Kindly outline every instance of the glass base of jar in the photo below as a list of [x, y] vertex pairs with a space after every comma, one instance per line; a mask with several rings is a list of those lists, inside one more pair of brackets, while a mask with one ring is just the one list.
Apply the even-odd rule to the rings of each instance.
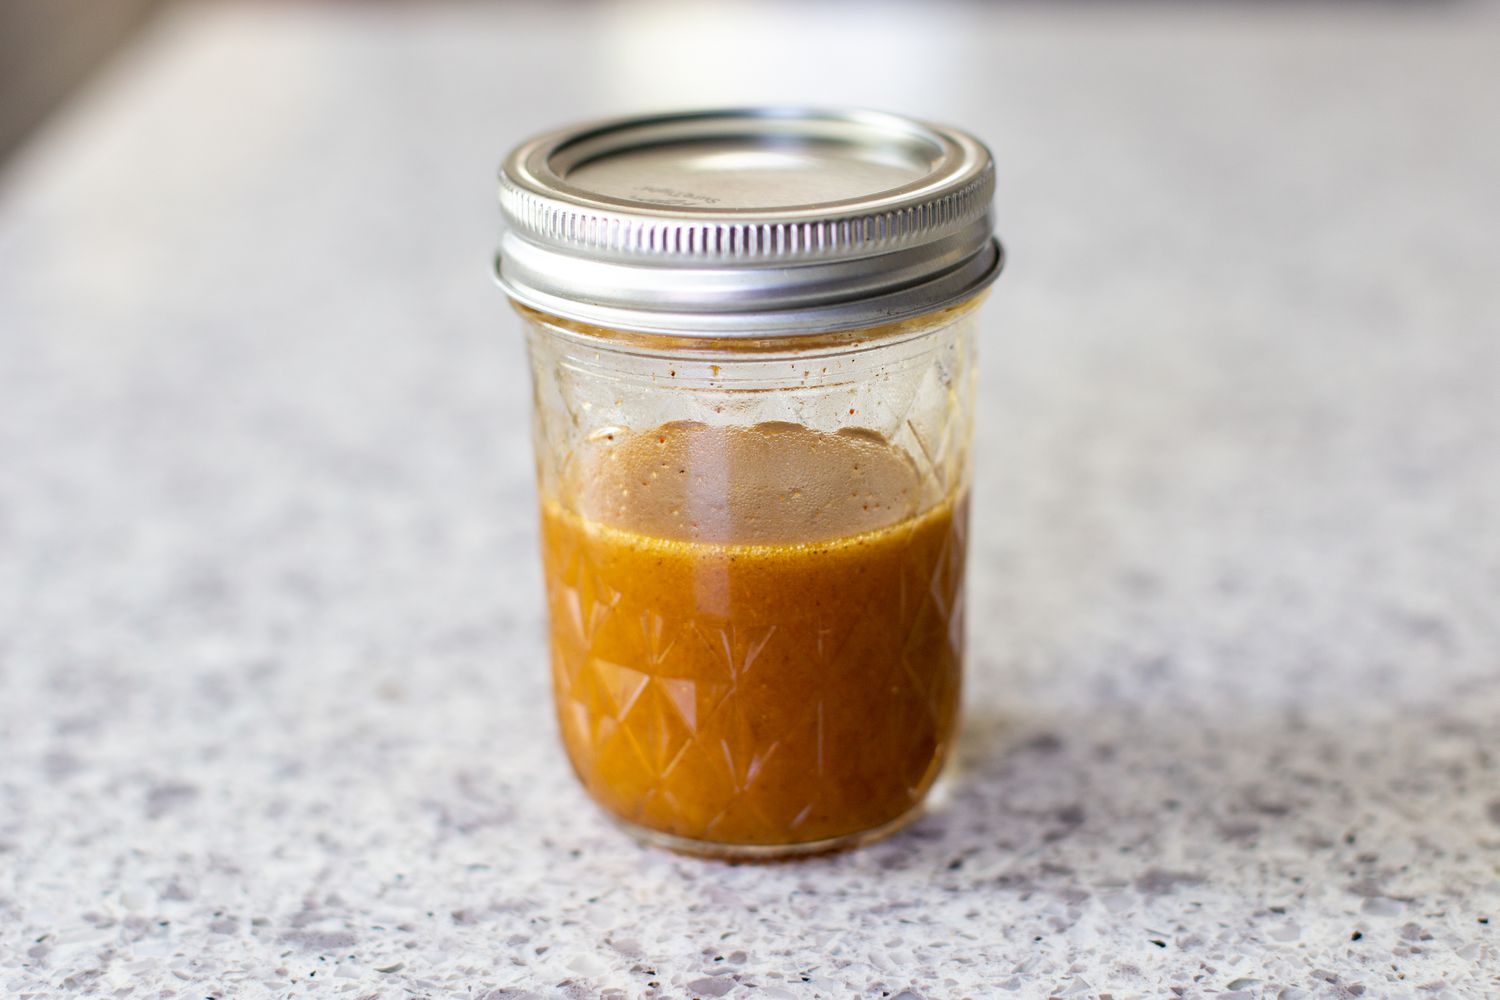
[[611, 815], [610, 820], [626, 833], [646, 845], [696, 857], [738, 862], [767, 862], [784, 861], [851, 850], [891, 836], [918, 820], [947, 798], [950, 767], [940, 777], [923, 800], [901, 815], [877, 827], [826, 839], [785, 844], [733, 844], [682, 837], [647, 828]]
[[650, 846], [667, 849], [677, 853], [717, 860], [763, 862], [788, 860], [844, 851], [870, 843], [895, 833], [921, 816], [924, 811], [920, 806], [890, 822], [872, 829], [821, 840], [786, 844], [734, 844], [686, 838], [650, 829], [613, 817], [612, 821], [635, 839]]

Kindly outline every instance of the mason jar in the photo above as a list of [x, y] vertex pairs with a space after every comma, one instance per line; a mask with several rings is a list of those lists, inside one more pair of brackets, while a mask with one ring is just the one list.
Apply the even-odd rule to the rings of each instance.
[[555, 705], [562, 742], [585, 790], [618, 823], [641, 839], [678, 850], [729, 857], [778, 857], [848, 847], [892, 831], [916, 815], [956, 739], [964, 640], [964, 595], [976, 306], [1003, 263], [992, 229], [993, 163], [986, 148], [965, 132], [867, 111], [755, 108], [618, 119], [552, 131], [514, 149], [501, 170], [502, 238], [497, 275], [524, 320], [534, 388], [534, 434]]

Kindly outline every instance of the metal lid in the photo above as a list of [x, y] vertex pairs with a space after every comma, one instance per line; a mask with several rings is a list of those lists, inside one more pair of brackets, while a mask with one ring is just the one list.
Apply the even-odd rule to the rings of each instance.
[[885, 113], [794, 108], [749, 108], [615, 119], [549, 132], [520, 145], [505, 159], [500, 176], [500, 201], [507, 224], [496, 263], [499, 283], [518, 302], [563, 318], [616, 329], [728, 337], [841, 330], [896, 321], [956, 303], [994, 280], [1004, 255], [992, 234], [993, 163], [987, 148], [968, 134]]

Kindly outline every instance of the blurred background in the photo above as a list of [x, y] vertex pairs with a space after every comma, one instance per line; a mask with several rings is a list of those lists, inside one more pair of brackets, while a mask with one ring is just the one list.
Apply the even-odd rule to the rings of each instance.
[[[492, 954], [492, 941], [531, 933], [526, 912], [489, 909], [466, 864], [516, 898], [572, 914], [603, 886], [627, 887], [617, 927], [602, 917], [558, 922], [547, 955], [528, 951], [539, 989], [612, 928], [696, 922], [694, 870], [634, 853], [598, 823], [573, 789], [550, 732], [520, 327], [488, 275], [498, 229], [494, 174], [505, 150], [537, 130], [603, 114], [772, 101], [872, 105], [975, 132], [998, 161], [997, 225], [1010, 259], [987, 307], [982, 347], [963, 780], [949, 808], [903, 839], [822, 868], [717, 874], [731, 925], [747, 899], [764, 908], [736, 930], [794, 970], [869, 908], [871, 891], [964, 929], [969, 904], [1006, 932], [972, 945], [978, 967], [1064, 971], [1099, 962], [1146, 996], [1202, 974], [1196, 954], [1243, 955], [1254, 941], [1254, 976], [1315, 989], [1314, 967], [1384, 995], [1397, 968], [1473, 997], [1499, 989], [1493, 934], [1478, 919], [1500, 906], [1500, 14], [1490, 2], [0, 2], [0, 910], [20, 940], [104, 934], [77, 915], [103, 904], [172, 924], [173, 946], [258, 970], [261, 952], [299, 938], [310, 887], [339, 884], [337, 911], [382, 912], [381, 927], [453, 912], [442, 954]], [[1084, 898], [1063, 925], [1005, 888], [1067, 873]], [[214, 935], [215, 911], [266, 915], [291, 938]], [[357, 928], [359, 963], [423, 965]], [[806, 871], [828, 880], [816, 908], [786, 916]]]

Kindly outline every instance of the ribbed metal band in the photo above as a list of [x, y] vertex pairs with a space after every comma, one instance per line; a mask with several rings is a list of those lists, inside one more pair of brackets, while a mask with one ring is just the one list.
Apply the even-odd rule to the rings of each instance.
[[865, 255], [918, 241], [935, 240], [986, 218], [994, 195], [994, 171], [989, 168], [962, 188], [929, 201], [878, 212], [804, 221], [748, 222], [723, 221], [697, 222], [690, 219], [646, 217], [621, 211], [603, 212], [562, 204], [521, 187], [509, 176], [502, 173], [500, 199], [503, 212], [513, 228], [532, 240], [557, 247], [592, 253], [654, 259], [753, 260], [768, 262]]
[[[521, 303], [577, 321], [634, 330], [726, 336], [825, 331], [883, 323], [942, 307], [977, 291], [996, 276], [1003, 258], [992, 235], [993, 164], [985, 147], [967, 134], [875, 112], [745, 109], [618, 120], [548, 133], [518, 147], [506, 160], [500, 178], [500, 201], [507, 223], [496, 267], [501, 286]], [[591, 188], [574, 177], [584, 164], [615, 186], [639, 180], [641, 168], [628, 163], [633, 152], [683, 149], [685, 164], [705, 142], [755, 150], [761, 142], [773, 157], [788, 148], [810, 148], [811, 170], [824, 171], [815, 155], [827, 155], [831, 179], [866, 155], [879, 171], [904, 172], [901, 185], [808, 205], [793, 180], [769, 192], [785, 204], [718, 205], [713, 185], [723, 177], [704, 173], [703, 187], [685, 191], [661, 184], [638, 184], [632, 197]], [[778, 180], [770, 174], [750, 179], [762, 194]], [[623, 180], [608, 176], [614, 163], [624, 164]]]

